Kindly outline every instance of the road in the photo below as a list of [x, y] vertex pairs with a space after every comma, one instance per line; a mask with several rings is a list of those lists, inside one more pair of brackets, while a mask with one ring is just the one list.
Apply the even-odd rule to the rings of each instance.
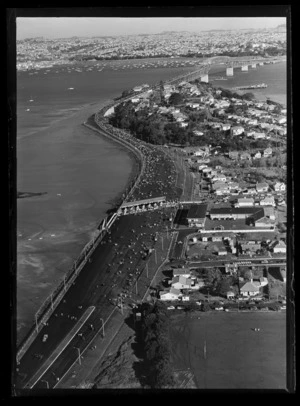
[[[43, 376], [42, 375], [33, 388], [45, 388], [47, 382], [50, 388], [54, 386], [59, 378], [69, 369], [78, 356], [78, 348], [82, 351], [102, 326], [101, 319], [106, 320], [116, 306], [113, 302], [122, 291], [130, 298], [130, 290], [134, 290], [134, 281], [145, 268], [144, 252], [146, 248], [153, 247], [155, 234], [160, 231], [165, 231], [165, 220], [172, 209], [166, 209], [162, 211], [156, 211], [119, 217], [112, 226], [111, 233], [106, 236], [92, 255], [91, 261], [82, 271], [48, 321], [48, 325], [44, 326], [21, 360], [16, 382], [16, 388], [24, 387], [31, 377], [43, 364], [73, 327], [76, 323], [75, 316], [78, 320], [89, 306], [96, 306], [88, 321], [79, 331], [82, 337], [76, 335], [62, 353]], [[43, 343], [42, 338], [44, 334], [48, 334], [48, 340]], [[42, 354], [42, 359], [35, 358], [33, 354]], [[94, 330], [89, 327], [92, 323]]]

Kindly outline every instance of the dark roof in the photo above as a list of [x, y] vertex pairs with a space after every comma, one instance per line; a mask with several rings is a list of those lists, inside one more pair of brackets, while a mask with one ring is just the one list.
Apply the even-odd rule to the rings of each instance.
[[209, 205], [205, 204], [201, 204], [197, 205], [192, 205], [189, 210], [187, 216], [187, 218], [204, 218], [206, 217], [207, 207]]
[[249, 216], [251, 215], [252, 217], [257, 213], [261, 212], [262, 214], [261, 218], [262, 217], [264, 216], [264, 210], [263, 208], [255, 207], [242, 207], [238, 208], [213, 208], [210, 210], [210, 214], [248, 214]]

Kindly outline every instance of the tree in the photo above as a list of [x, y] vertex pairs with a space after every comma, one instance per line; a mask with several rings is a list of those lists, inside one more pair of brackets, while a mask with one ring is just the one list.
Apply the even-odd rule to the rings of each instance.
[[206, 268], [204, 273], [204, 277], [207, 284], [213, 286], [214, 288], [221, 279], [222, 275], [221, 271], [217, 268], [214, 268], [210, 269]]
[[221, 295], [226, 296], [226, 293], [231, 289], [231, 285], [230, 280], [226, 277], [224, 277], [220, 280], [219, 280], [216, 286], [216, 292]]
[[172, 93], [169, 99], [169, 104], [173, 105], [177, 105], [183, 103], [183, 96], [179, 93]]
[[205, 302], [202, 304], [202, 308], [201, 308], [203, 312], [205, 312], [211, 310], [209, 303]]

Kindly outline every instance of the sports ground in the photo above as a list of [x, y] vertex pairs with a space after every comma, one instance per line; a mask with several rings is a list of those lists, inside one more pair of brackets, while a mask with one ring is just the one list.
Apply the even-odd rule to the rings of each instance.
[[[202, 313], [198, 312], [190, 315], [185, 313], [172, 317], [171, 339], [173, 343], [174, 370], [189, 370], [193, 373], [195, 385], [199, 389], [286, 389], [286, 312], [244, 312], [236, 313], [214, 312]], [[254, 331], [256, 327], [260, 331]]]

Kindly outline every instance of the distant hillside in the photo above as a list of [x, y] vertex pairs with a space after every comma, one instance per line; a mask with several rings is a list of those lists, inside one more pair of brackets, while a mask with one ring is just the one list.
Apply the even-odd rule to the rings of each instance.
[[286, 24], [282, 24], [280, 25], [279, 25], [275, 28], [273, 29], [277, 32], [286, 32]]

